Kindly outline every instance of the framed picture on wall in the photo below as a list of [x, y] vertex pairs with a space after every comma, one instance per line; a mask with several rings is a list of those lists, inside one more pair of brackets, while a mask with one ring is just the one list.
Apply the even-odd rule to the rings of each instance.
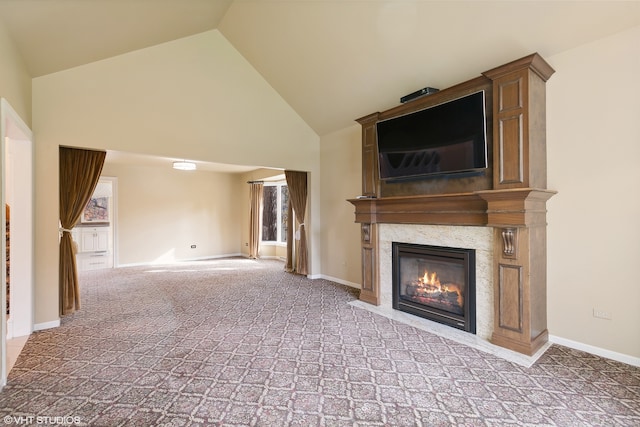
[[81, 219], [81, 223], [109, 223], [110, 220], [109, 215], [109, 197], [92, 197], [87, 204], [82, 214]]

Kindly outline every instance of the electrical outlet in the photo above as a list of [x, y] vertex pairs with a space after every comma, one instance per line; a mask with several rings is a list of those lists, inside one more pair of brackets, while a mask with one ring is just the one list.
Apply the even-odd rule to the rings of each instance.
[[245, 246], [248, 246], [248, 243], [245, 243]]
[[611, 313], [606, 311], [596, 309], [595, 307], [593, 310], [593, 317], [602, 319], [611, 320], [612, 318]]
[[191, 249], [195, 249], [196, 247], [195, 243], [194, 245], [193, 243], [191, 246]]

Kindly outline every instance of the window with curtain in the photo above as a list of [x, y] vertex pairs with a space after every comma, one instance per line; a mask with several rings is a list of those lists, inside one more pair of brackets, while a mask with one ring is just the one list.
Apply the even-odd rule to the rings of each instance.
[[286, 243], [287, 239], [289, 196], [288, 186], [283, 182], [278, 183], [265, 183], [263, 190], [263, 205], [262, 228], [262, 242], [279, 243]]

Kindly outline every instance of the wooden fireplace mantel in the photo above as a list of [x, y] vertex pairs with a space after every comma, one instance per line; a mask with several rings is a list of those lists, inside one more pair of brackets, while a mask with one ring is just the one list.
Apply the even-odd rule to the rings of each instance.
[[[357, 120], [362, 126], [362, 197], [347, 200], [355, 206], [355, 222], [361, 224], [362, 283], [360, 299], [371, 304], [380, 305], [378, 224], [416, 224], [493, 227], [494, 231], [494, 329], [491, 341], [496, 344], [532, 356], [548, 339], [546, 320], [546, 201], [556, 193], [546, 189], [546, 106], [545, 83], [555, 71], [537, 54], [533, 54], [485, 72], [479, 77], [386, 111], [373, 113]], [[380, 180], [378, 172], [378, 156], [376, 142], [376, 125], [377, 121], [420, 110], [481, 90], [485, 91], [489, 166], [483, 176], [424, 180], [393, 183]]]
[[453, 194], [425, 195], [352, 199], [348, 200], [355, 206], [355, 222], [362, 223], [431, 224], [448, 225], [487, 225], [487, 202], [475, 193], [455, 193]]
[[502, 190], [491, 190], [463, 193], [388, 197], [380, 198], [360, 198], [347, 200], [355, 206], [355, 222], [372, 224], [381, 223], [474, 226], [515, 226], [524, 227], [544, 223], [546, 214], [546, 201], [557, 192], [551, 190], [528, 188]]

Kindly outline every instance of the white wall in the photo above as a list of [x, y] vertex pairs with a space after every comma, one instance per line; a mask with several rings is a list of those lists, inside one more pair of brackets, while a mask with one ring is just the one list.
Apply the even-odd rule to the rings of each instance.
[[[638, 266], [640, 258], [640, 165], [640, 26], [547, 58], [556, 71], [547, 84], [548, 187], [559, 192], [548, 203], [548, 310], [549, 330], [552, 335], [640, 358], [640, 292]], [[611, 320], [593, 318], [593, 309], [610, 312]]]
[[236, 197], [240, 190], [239, 175], [204, 171], [180, 171], [172, 169], [170, 163], [165, 167], [116, 164], [105, 164], [102, 175], [118, 177], [117, 221], [118, 265], [169, 262], [240, 254], [241, 227], [240, 214], [244, 204]]
[[314, 221], [319, 215], [317, 199], [319, 194], [319, 138], [227, 41], [217, 30], [196, 35], [34, 79], [33, 84], [33, 126], [36, 136], [36, 211], [36, 324], [58, 319], [57, 273], [58, 173], [58, 149], [59, 145], [104, 149], [243, 165], [277, 167], [310, 172], [312, 270], [320, 268], [318, 228]]

